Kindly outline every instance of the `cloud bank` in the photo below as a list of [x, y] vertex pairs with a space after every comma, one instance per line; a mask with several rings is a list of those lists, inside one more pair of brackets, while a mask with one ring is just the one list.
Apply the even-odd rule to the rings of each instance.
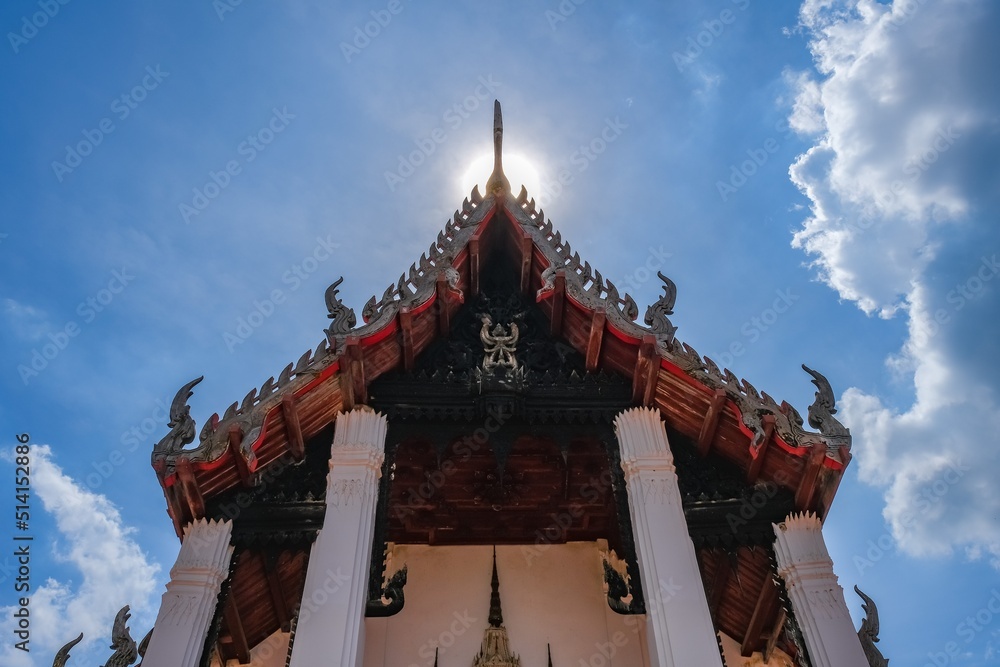
[[[133, 530], [125, 525], [117, 508], [103, 496], [87, 490], [65, 474], [55, 462], [49, 445], [32, 446], [31, 482], [35, 504], [40, 500], [45, 512], [56, 522], [57, 536], [53, 543], [37, 535], [32, 547], [35, 551], [52, 548], [57, 559], [79, 573], [77, 581], [61, 581], [50, 578], [40, 585], [33, 585], [30, 602], [31, 626], [30, 655], [16, 649], [7, 641], [0, 652], [0, 663], [14, 667], [48, 667], [60, 647], [83, 631], [85, 641], [73, 650], [71, 664], [106, 660], [112, 652], [105, 648], [109, 642], [112, 624], [117, 611], [128, 603], [134, 614], [129, 626], [137, 643], [150, 628], [136, 623], [136, 614], [148, 616], [160, 567], [150, 562], [132, 537]], [[2, 609], [5, 636], [12, 637], [12, 606]], [[33, 578], [41, 576], [35, 565]]]
[[841, 400], [842, 416], [853, 432], [860, 479], [884, 490], [884, 516], [901, 548], [912, 555], [947, 555], [960, 548], [970, 558], [988, 557], [1000, 569], [1000, 490], [994, 481], [1000, 476], [1000, 390], [997, 328], [1000, 323], [1000, 207], [998, 203], [1000, 120], [995, 64], [1000, 61], [1000, 49], [993, 35], [1000, 26], [1000, 8], [989, 0], [897, 0], [887, 5], [869, 0], [807, 0], [800, 9], [800, 27], [808, 36], [816, 70], [786, 75], [797, 94], [789, 123], [814, 143], [790, 168], [790, 178], [809, 199], [811, 214], [794, 236], [793, 245], [806, 251], [823, 282], [870, 315], [908, 318], [908, 336], [897, 354], [886, 360], [887, 370], [909, 387], [903, 407], [858, 388], [847, 389]]

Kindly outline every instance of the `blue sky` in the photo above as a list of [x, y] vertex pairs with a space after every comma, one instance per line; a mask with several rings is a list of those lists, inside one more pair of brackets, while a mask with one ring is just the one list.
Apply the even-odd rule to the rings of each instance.
[[[3, 4], [0, 85], [5, 98], [0, 163], [0, 439], [5, 538], [13, 532], [14, 434], [30, 433], [33, 445], [32, 653], [14, 651], [10, 608], [1, 620], [0, 663], [48, 666], [57, 647], [84, 631], [71, 663], [102, 662], [114, 612], [131, 603], [137, 639], [150, 627], [177, 545], [147, 455], [166, 430], [165, 406], [182, 383], [205, 374], [190, 405], [199, 425], [320, 341], [327, 323], [322, 292], [341, 274], [343, 301], [357, 310], [421, 255], [469, 190], [462, 176], [490, 147], [493, 97], [504, 103], [505, 153], [524, 156], [538, 172], [537, 200], [581, 255], [644, 305], [656, 300], [660, 288], [644, 267], [658, 265], [678, 284], [677, 336], [770, 394], [805, 410], [814, 391], [800, 363], [821, 370], [835, 385], [842, 419], [854, 432], [854, 456], [824, 530], [856, 624], [862, 616], [851, 586], [859, 584], [880, 605], [883, 652], [897, 665], [1000, 665], [1000, 619], [987, 606], [1000, 587], [999, 345], [1000, 267], [998, 7], [988, 0], [627, 2], [443, 3], [380, 0], [326, 4], [232, 2], [92, 4], [38, 0]], [[13, 577], [0, 571], [0, 605], [14, 604]], [[601, 153], [582, 150], [604, 134]], [[259, 323], [240, 336], [240, 319]]]

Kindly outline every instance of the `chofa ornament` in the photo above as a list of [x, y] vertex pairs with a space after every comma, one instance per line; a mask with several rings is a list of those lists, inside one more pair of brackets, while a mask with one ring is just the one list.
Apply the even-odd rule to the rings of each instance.
[[[105, 663], [104, 667], [127, 667], [134, 664], [136, 660], [144, 656], [152, 631], [151, 629], [138, 646], [131, 636], [128, 621], [131, 615], [129, 605], [125, 605], [118, 611], [113, 624], [110, 648], [115, 650]], [[53, 667], [66, 667], [70, 654], [70, 650], [82, 641], [84, 636], [82, 632], [78, 637], [64, 645], [57, 653], [54, 659]]]

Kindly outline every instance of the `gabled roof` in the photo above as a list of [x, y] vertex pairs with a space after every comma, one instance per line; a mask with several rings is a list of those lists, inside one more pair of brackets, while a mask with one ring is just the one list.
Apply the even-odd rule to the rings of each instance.
[[[201, 377], [181, 387], [171, 407], [170, 432], [155, 446], [151, 457], [178, 537], [187, 522], [208, 515], [238, 519], [233, 533], [241, 554], [233, 570], [222, 622], [213, 632], [224, 657], [249, 658], [249, 649], [278, 628], [288, 629], [302, 590], [308, 549], [325, 511], [321, 488], [337, 414], [372, 402], [370, 392], [402, 388], [407, 409], [450, 400], [446, 385], [420, 386], [436, 348], [451, 348], [468, 330], [470, 309], [499, 275], [521, 302], [532, 302], [531, 331], [547, 329], [548, 343], [572, 347], [573, 369], [563, 387], [575, 391], [571, 409], [557, 406], [538, 381], [520, 398], [559, 409], [562, 419], [572, 410], [598, 421], [623, 405], [656, 406], [665, 421], [675, 456], [687, 519], [717, 627], [741, 642], [741, 653], [770, 652], [783, 635], [786, 622], [767, 549], [756, 548], [771, 536], [771, 521], [793, 509], [826, 515], [850, 457], [850, 434], [834, 417], [834, 395], [824, 376], [806, 367], [818, 389], [807, 420], [819, 433], [805, 431], [800, 414], [786, 402], [778, 402], [676, 339], [671, 321], [677, 288], [662, 274], [664, 294], [646, 310], [640, 325], [638, 305], [573, 250], [524, 190], [514, 197], [502, 169], [502, 124], [497, 104], [494, 123], [495, 167], [484, 197], [476, 187], [420, 259], [378, 298], [372, 297], [362, 310], [363, 324], [339, 298], [340, 277], [325, 292], [330, 325], [321, 343], [204, 425], [193, 448], [196, 428], [186, 403]], [[433, 464], [434, 453], [413, 445], [396, 458], [396, 475], [416, 486]], [[612, 465], [613, 454], [579, 441], [569, 458], [581, 471]], [[560, 456], [544, 438], [515, 450], [539, 470]], [[591, 511], [592, 530], [611, 532], [612, 502], [603, 514]], [[581, 495], [569, 480], [557, 502]], [[375, 567], [369, 590], [378, 590], [381, 572]], [[423, 403], [409, 399], [416, 391], [428, 397]], [[412, 536], [426, 528], [416, 522]]]
[[488, 258], [502, 252], [514, 270], [522, 293], [532, 295], [549, 320], [550, 333], [585, 355], [587, 371], [616, 373], [631, 380], [633, 404], [658, 406], [669, 427], [696, 441], [699, 454], [714, 453], [744, 469], [748, 483], [772, 482], [795, 493], [796, 507], [825, 515], [850, 457], [850, 433], [833, 418], [833, 393], [823, 376], [807, 368], [819, 390], [808, 421], [822, 432], [806, 432], [800, 415], [790, 404], [778, 402], [675, 338], [672, 320], [676, 286], [660, 273], [664, 294], [645, 310], [644, 325], [638, 323], [638, 305], [575, 252], [522, 187], [518, 197], [512, 195], [501, 165], [502, 124], [497, 106], [495, 127], [496, 165], [485, 197], [475, 188], [428, 249], [378, 300], [373, 296], [362, 310], [363, 325], [337, 295], [341, 277], [327, 289], [326, 302], [331, 323], [319, 345], [224, 411], [211, 417], [201, 430], [197, 447], [184, 448], [194, 440], [195, 425], [185, 405], [197, 380], [182, 388], [171, 407], [171, 431], [155, 447], [151, 457], [179, 536], [185, 523], [204, 514], [205, 499], [237, 486], [252, 484], [253, 476], [286, 454], [301, 459], [304, 443], [334, 421], [338, 413], [368, 402], [368, 388], [375, 379], [394, 369], [412, 370], [417, 356], [436, 338], [448, 335], [454, 315], [467, 297], [479, 294], [482, 271]]

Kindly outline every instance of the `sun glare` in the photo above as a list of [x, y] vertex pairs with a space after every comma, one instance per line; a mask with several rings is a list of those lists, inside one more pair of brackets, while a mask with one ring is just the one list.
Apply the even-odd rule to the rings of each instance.
[[[539, 173], [530, 160], [522, 155], [504, 153], [503, 158], [504, 172], [511, 185], [512, 192], [515, 196], [520, 192], [521, 184], [525, 186], [530, 197], [539, 197], [541, 183]], [[481, 194], [485, 194], [485, 184], [493, 169], [493, 153], [487, 153], [474, 160], [462, 176], [461, 185], [463, 196], [467, 196], [478, 183]]]

